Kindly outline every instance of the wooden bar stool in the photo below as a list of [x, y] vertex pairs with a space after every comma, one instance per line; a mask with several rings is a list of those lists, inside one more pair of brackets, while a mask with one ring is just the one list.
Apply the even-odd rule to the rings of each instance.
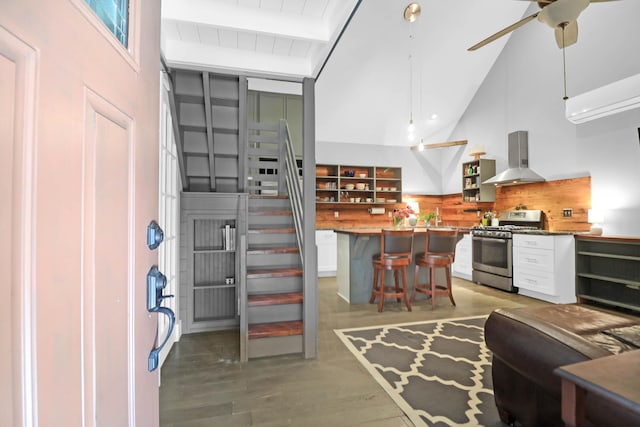
[[[414, 233], [413, 229], [383, 229], [381, 232], [381, 252], [372, 257], [374, 272], [371, 298], [369, 302], [373, 304], [377, 296], [378, 299], [378, 312], [382, 312], [385, 298], [396, 298], [399, 303], [403, 297], [408, 311], [411, 311], [411, 305], [409, 300], [407, 279], [406, 276], [406, 267], [411, 264], [413, 247], [413, 239]], [[385, 286], [385, 271], [393, 271], [395, 283], [395, 286]], [[398, 274], [402, 275], [402, 289], [400, 287]]]
[[[436, 295], [448, 295], [453, 306], [456, 305], [452, 294], [451, 279], [451, 265], [455, 259], [455, 251], [458, 240], [458, 233], [457, 229], [435, 229], [427, 228], [425, 247], [426, 252], [416, 254], [415, 261], [415, 266], [414, 284], [411, 301], [415, 301], [417, 291], [431, 296], [433, 310], [436, 306]], [[445, 268], [446, 278], [446, 286], [436, 284], [436, 268]], [[430, 268], [429, 283], [419, 283], [419, 272], [421, 267]]]

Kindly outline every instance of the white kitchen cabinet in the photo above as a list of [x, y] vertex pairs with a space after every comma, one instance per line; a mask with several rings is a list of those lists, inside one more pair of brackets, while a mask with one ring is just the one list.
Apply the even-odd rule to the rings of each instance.
[[519, 287], [519, 294], [555, 303], [571, 303], [576, 302], [575, 289], [575, 274], [574, 239], [573, 235], [539, 235], [513, 234], [513, 274], [514, 286]]
[[455, 261], [452, 266], [452, 274], [453, 276], [468, 280], [472, 280], [472, 238], [471, 234], [464, 234], [463, 238], [457, 243], [456, 250]]
[[336, 233], [332, 230], [316, 230], [316, 241], [318, 256], [318, 276], [323, 277], [336, 276], [337, 266], [337, 238]]

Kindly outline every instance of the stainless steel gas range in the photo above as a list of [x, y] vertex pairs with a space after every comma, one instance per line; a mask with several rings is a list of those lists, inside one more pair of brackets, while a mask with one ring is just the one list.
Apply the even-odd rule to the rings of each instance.
[[472, 279], [475, 282], [511, 292], [517, 292], [518, 288], [513, 286], [513, 270], [512, 237], [515, 231], [543, 229], [543, 218], [541, 210], [515, 210], [500, 213], [498, 226], [479, 226], [472, 228], [472, 264], [473, 268]]

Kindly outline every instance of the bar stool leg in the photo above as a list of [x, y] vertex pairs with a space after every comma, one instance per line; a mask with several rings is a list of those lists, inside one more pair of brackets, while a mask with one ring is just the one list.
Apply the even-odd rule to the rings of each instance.
[[375, 300], [377, 292], [378, 272], [378, 270], [374, 264], [373, 282], [372, 285], [372, 293], [369, 302], [371, 304], [373, 304]]
[[405, 303], [405, 304], [409, 312], [413, 311], [412, 310], [411, 304], [409, 300], [408, 290], [408, 286], [406, 272], [406, 268], [402, 268], [401, 272], [402, 276], [403, 295]]
[[378, 312], [382, 312], [383, 310], [384, 299], [385, 279], [385, 270], [383, 267], [380, 272], [380, 278], [379, 295], [378, 308]]
[[[394, 269], [393, 272], [394, 275], [395, 291], [397, 294], [400, 293], [399, 279], [398, 275], [399, 271], [396, 269]], [[397, 297], [396, 300], [398, 303], [401, 302], [401, 298]]]
[[411, 296], [411, 301], [415, 303], [416, 292], [419, 282], [418, 278], [420, 269], [419, 265], [416, 262], [414, 277], [414, 284]]
[[449, 267], [446, 267], [446, 274], [447, 284], [448, 294], [451, 302], [453, 306], [456, 306], [452, 293], [451, 273], [450, 265]]
[[436, 269], [432, 267], [430, 267], [430, 278], [432, 306], [432, 310], [436, 308]]

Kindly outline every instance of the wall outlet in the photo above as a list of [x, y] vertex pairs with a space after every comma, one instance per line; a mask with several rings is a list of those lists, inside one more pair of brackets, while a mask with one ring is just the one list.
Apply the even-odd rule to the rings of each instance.
[[339, 216], [339, 211], [334, 211], [334, 218], [338, 218]]
[[563, 211], [563, 217], [572, 217], [572, 208], [564, 208]]

